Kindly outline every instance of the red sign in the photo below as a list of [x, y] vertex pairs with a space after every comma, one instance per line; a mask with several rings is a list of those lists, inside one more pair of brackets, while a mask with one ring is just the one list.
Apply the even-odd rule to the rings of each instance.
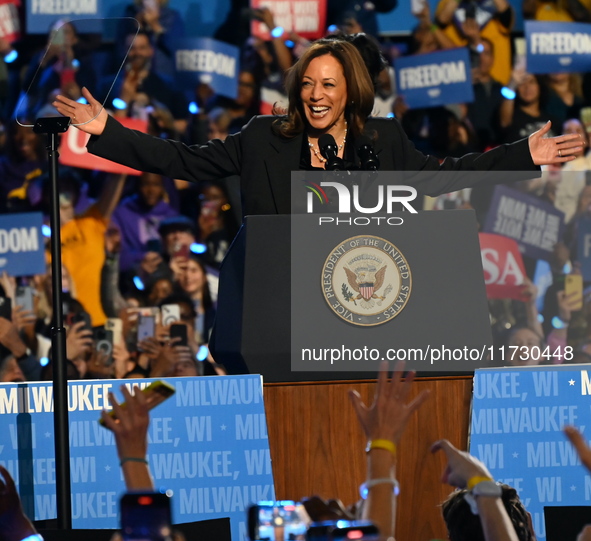
[[[326, 24], [326, 0], [251, 0], [251, 8], [260, 8], [267, 7], [272, 13], [276, 27], [282, 27], [285, 31], [284, 37], [287, 39], [290, 32], [294, 32], [304, 38], [314, 40], [324, 36]], [[255, 20], [251, 21], [251, 34], [264, 40], [271, 40], [268, 27], [264, 23]]]
[[518, 300], [524, 300], [523, 294], [524, 282], [526, 275], [522, 257], [517, 243], [515, 240], [499, 235], [480, 232], [479, 237], [487, 297], [493, 299], [506, 298]]
[[[137, 175], [141, 172], [128, 167], [124, 166], [103, 158], [87, 153], [86, 144], [91, 136], [71, 125], [61, 138], [59, 150], [59, 162], [64, 165], [102, 171], [109, 173]], [[147, 122], [143, 120], [132, 119], [128, 118], [117, 119], [125, 126], [145, 133], [147, 130]]]
[[6, 40], [9, 43], [13, 43], [21, 38], [21, 25], [18, 11], [21, 5], [20, 0], [0, 0], [0, 39]]

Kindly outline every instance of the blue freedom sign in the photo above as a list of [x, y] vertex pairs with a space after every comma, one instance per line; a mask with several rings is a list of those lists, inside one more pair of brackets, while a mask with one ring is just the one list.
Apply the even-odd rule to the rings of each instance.
[[214, 92], [233, 99], [237, 97], [239, 62], [239, 48], [210, 38], [183, 38], [175, 41], [175, 61], [176, 77], [180, 83], [184, 85], [187, 90], [193, 93], [196, 85], [201, 84], [208, 84]]
[[591, 70], [591, 24], [567, 22], [548, 22], [526, 21], [525, 26], [527, 71], [531, 73], [542, 74], [562, 72], [585, 72]]
[[[225, 517], [230, 517], [233, 540], [247, 540], [246, 508], [253, 502], [275, 498], [261, 380], [259, 375], [234, 376], [166, 379], [177, 390], [174, 395], [152, 411], [148, 436], [148, 460], [157, 490], [172, 490], [173, 523], [182, 523]], [[73, 528], [119, 528], [119, 499], [125, 489], [112, 433], [98, 423], [101, 409], [109, 409], [108, 392], [114, 392], [121, 401], [120, 385], [145, 387], [154, 380], [112, 380], [70, 381], [68, 386], [71, 485]], [[56, 518], [55, 467], [52, 384], [48, 382], [0, 384], [0, 460], [17, 482], [25, 511], [32, 519], [41, 520]]]
[[[33, 0], [25, 2], [26, 10], [26, 18], [27, 32], [34, 34], [47, 34], [51, 26], [59, 20], [66, 21], [72, 21], [77, 28], [78, 32], [87, 32], [89, 31], [100, 32], [103, 24], [102, 20], [105, 15], [104, 7], [102, 6], [103, 0]], [[79, 24], [83, 24], [83, 28], [78, 28]], [[81, 20], [77, 26], [77, 19]]]
[[492, 200], [483, 231], [504, 236], [516, 240], [522, 253], [535, 259], [551, 260], [553, 254], [554, 247], [561, 237], [564, 227], [564, 213], [552, 205], [538, 198], [498, 184], [495, 188]]
[[[561, 430], [567, 425], [576, 425], [587, 438], [591, 389], [591, 365], [558, 365], [553, 367], [543, 366], [479, 370], [475, 371], [470, 436], [470, 452], [485, 463], [496, 481], [503, 482], [516, 489], [527, 510], [531, 513], [537, 538], [542, 541], [546, 536], [543, 510], [545, 506], [591, 505], [591, 474], [582, 466], [575, 450]], [[521, 350], [505, 348], [493, 352], [509, 364], [511, 356], [519, 357]], [[572, 358], [567, 349], [563, 362], [568, 363]], [[540, 360], [546, 358], [544, 350], [539, 349]]]
[[397, 89], [407, 105], [412, 108], [420, 108], [433, 107], [447, 104], [472, 102], [474, 99], [471, 78], [469, 53], [467, 48], [458, 48], [445, 51], [427, 54], [404, 56], [395, 60], [395, 69]]
[[42, 213], [18, 213], [0, 216], [0, 272], [6, 271], [9, 276], [27, 276], [45, 273], [44, 240], [42, 234]]

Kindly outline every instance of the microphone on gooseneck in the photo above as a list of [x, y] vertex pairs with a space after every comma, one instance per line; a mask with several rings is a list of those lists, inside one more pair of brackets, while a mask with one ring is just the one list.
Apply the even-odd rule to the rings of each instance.
[[338, 157], [338, 146], [333, 136], [329, 134], [323, 134], [318, 141], [318, 145], [322, 156], [326, 159], [325, 170], [330, 171], [341, 171], [345, 169], [343, 160]]
[[380, 166], [380, 162], [373, 148], [372, 142], [369, 137], [365, 135], [361, 135], [356, 142], [356, 151], [361, 163], [361, 169], [368, 171], [377, 171]]

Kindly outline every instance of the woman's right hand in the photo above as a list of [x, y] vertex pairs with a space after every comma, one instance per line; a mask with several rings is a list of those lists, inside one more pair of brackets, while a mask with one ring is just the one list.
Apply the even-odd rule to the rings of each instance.
[[84, 104], [80, 103], [62, 95], [58, 95], [52, 105], [56, 108], [59, 113], [72, 119], [72, 123], [80, 130], [93, 135], [101, 135], [104, 130], [109, 115], [100, 102], [95, 99], [85, 86], [82, 90], [82, 94], [88, 103]]

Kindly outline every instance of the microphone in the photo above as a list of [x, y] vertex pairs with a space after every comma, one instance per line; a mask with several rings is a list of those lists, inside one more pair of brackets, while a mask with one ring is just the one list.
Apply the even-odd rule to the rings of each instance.
[[372, 143], [369, 137], [365, 135], [361, 135], [356, 142], [356, 151], [361, 163], [361, 170], [376, 171], [380, 168], [380, 162], [374, 151]]
[[318, 145], [322, 156], [326, 159], [325, 170], [332, 171], [340, 171], [344, 170], [344, 163], [342, 159], [338, 157], [338, 146], [333, 136], [329, 134], [323, 134], [318, 141]]

